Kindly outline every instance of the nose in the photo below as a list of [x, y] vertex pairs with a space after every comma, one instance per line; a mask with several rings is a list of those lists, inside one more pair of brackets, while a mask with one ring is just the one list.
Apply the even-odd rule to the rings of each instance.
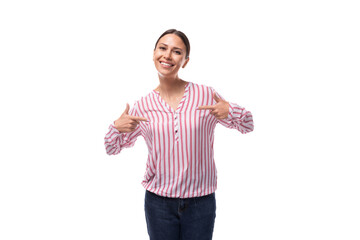
[[171, 52], [172, 51], [168, 50], [164, 53], [164, 57], [167, 59], [171, 59]]

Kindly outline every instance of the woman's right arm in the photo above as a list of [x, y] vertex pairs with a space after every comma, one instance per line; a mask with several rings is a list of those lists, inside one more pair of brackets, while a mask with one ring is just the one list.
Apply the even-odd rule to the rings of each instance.
[[141, 130], [139, 126], [140, 121], [147, 121], [147, 119], [142, 117], [137, 116], [133, 116], [130, 114], [137, 114], [133, 108], [129, 113], [129, 106], [128, 103], [124, 112], [113, 124], [109, 126], [109, 130], [104, 139], [106, 152], [109, 155], [114, 155], [119, 153], [124, 148], [133, 146], [138, 136], [141, 135]]

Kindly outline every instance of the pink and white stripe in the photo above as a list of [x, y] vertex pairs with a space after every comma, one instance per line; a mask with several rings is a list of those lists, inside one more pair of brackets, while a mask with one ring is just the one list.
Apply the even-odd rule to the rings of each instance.
[[133, 146], [138, 136], [144, 136], [148, 149], [148, 158], [146, 166], [146, 170], [142, 184], [144, 188], [156, 194], [167, 197], [175, 197], [186, 198], [203, 196], [215, 192], [217, 185], [217, 174], [215, 165], [213, 148], [214, 140], [214, 130], [217, 122], [229, 128], [234, 128], [244, 134], [253, 131], [253, 123], [252, 114], [236, 104], [230, 102], [230, 111], [227, 119], [219, 120], [210, 114], [210, 110], [195, 110], [199, 106], [216, 104], [213, 95], [214, 89], [203, 85], [188, 83], [183, 97], [176, 111], [171, 108], [160, 96], [158, 92], [154, 91], [137, 101], [128, 114], [135, 116], [141, 116], [147, 118], [149, 122], [141, 122], [133, 133], [121, 133], [111, 124], [105, 138], [106, 153], [110, 155], [118, 154], [124, 148]]

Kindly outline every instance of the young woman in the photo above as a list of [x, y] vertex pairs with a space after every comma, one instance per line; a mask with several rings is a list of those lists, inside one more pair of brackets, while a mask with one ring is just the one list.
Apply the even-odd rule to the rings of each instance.
[[146, 166], [146, 170], [142, 184], [146, 190], [145, 197], [145, 211], [148, 233], [151, 240], [212, 240], [216, 209], [215, 192], [217, 185], [217, 177], [213, 149], [215, 125], [219, 123], [229, 128], [234, 128], [244, 134], [253, 131], [253, 122], [251, 113], [234, 103], [229, 103], [216, 93], [213, 88], [185, 81], [178, 76], [179, 69], [184, 67], [189, 63], [190, 44], [185, 34], [174, 29], [170, 29], [161, 35], [155, 45], [153, 60], [158, 73], [159, 81], [158, 87], [147, 95], [136, 102], [132, 109], [127, 105], [125, 110], [119, 118], [110, 126], [105, 138], [105, 146], [108, 155], [117, 154], [124, 148], [133, 146], [138, 136], [143, 136], [148, 147], [148, 158]]

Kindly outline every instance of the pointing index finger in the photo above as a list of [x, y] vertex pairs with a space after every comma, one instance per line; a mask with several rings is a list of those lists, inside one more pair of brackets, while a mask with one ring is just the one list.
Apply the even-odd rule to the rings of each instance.
[[137, 121], [144, 121], [148, 122], [148, 120], [147, 119], [143, 117], [133, 116], [129, 116], [130, 119]]
[[197, 110], [213, 110], [216, 108], [213, 106], [201, 106], [197, 107]]

